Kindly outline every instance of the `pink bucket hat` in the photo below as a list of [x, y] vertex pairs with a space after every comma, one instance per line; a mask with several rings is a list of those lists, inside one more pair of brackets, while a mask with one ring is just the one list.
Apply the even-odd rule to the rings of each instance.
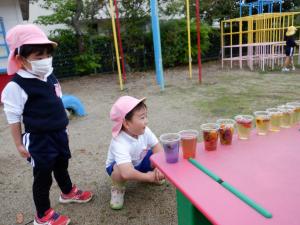
[[21, 66], [16, 60], [14, 54], [16, 49], [20, 47], [25, 44], [52, 44], [55, 48], [58, 44], [49, 40], [44, 32], [37, 26], [33, 24], [25, 24], [23, 25], [18, 25], [14, 27], [7, 32], [6, 39], [7, 42], [10, 50], [10, 53], [8, 58], [8, 62], [7, 71], [8, 75], [12, 75], [16, 73], [21, 67]]
[[110, 118], [113, 122], [112, 132], [112, 136], [115, 138], [118, 135], [122, 128], [122, 125], [126, 115], [127, 114], [135, 107], [141, 102], [145, 100], [147, 98], [137, 99], [136, 98], [129, 96], [123, 96], [119, 98], [113, 105], [110, 112]]

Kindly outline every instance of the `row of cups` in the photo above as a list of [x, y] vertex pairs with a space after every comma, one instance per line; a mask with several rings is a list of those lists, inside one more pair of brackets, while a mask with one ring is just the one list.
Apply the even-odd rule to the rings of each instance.
[[251, 115], [244, 115], [236, 116], [235, 119], [237, 126], [238, 135], [240, 139], [248, 139], [250, 134], [254, 118], [255, 118], [256, 130], [258, 135], [267, 135], [268, 131], [278, 132], [282, 128], [289, 128], [295, 125], [300, 122], [300, 102], [290, 102], [284, 105], [281, 105], [275, 108], [269, 108], [264, 111], [258, 111], [254, 112], [254, 117]]
[[[236, 127], [239, 139], [249, 139], [252, 128], [254, 119], [255, 117], [256, 130], [258, 135], [266, 135], [270, 130], [275, 132], [280, 131], [280, 128], [288, 128], [300, 122], [300, 102], [292, 102], [279, 106], [275, 108], [270, 108], [264, 111], [258, 111], [254, 112], [254, 116], [250, 115], [238, 115], [233, 118], [235, 119], [220, 119], [215, 122], [217, 123], [208, 123], [200, 125], [203, 133], [204, 146], [205, 150], [209, 151], [216, 150], [219, 137], [221, 145], [231, 145], [234, 132]], [[163, 146], [167, 163], [174, 163], [178, 161], [179, 151], [179, 146], [181, 145], [183, 153], [183, 158], [187, 159], [190, 158], [195, 158], [197, 142], [197, 138], [199, 134], [197, 130], [184, 130], [177, 133], [169, 133], [160, 135], [160, 140]]]

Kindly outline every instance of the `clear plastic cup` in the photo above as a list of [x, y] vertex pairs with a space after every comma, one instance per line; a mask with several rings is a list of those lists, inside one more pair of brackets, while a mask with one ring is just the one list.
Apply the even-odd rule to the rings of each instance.
[[217, 148], [218, 139], [219, 133], [218, 133], [220, 126], [216, 123], [207, 123], [201, 125], [201, 129], [203, 133], [204, 144], [205, 150], [210, 151], [216, 150]]
[[219, 119], [215, 122], [220, 126], [219, 131], [220, 139], [220, 143], [223, 145], [231, 145], [234, 132], [234, 127], [236, 122], [234, 120], [230, 119]]
[[174, 163], [178, 162], [179, 154], [180, 139], [180, 135], [177, 133], [165, 133], [160, 136], [160, 140], [163, 146], [164, 151], [167, 163]]
[[196, 154], [197, 140], [199, 133], [197, 130], [183, 130], [179, 132], [179, 134], [181, 138], [181, 144], [183, 153], [183, 157], [184, 159], [195, 158]]
[[275, 132], [276, 132], [280, 131], [281, 119], [283, 114], [282, 113], [278, 108], [269, 108], [266, 110], [270, 115], [270, 125], [269, 130]]
[[295, 111], [295, 107], [291, 106], [283, 105], [279, 106], [278, 107], [278, 108], [282, 113], [283, 114], [281, 120], [281, 128], [290, 128], [292, 124], [292, 119], [294, 115]]
[[244, 140], [249, 139], [250, 133], [251, 133], [252, 125], [252, 124], [254, 117], [250, 115], [238, 115], [233, 119], [235, 119], [237, 128], [238, 135], [239, 139]]
[[265, 111], [258, 111], [254, 112], [256, 122], [256, 126], [257, 134], [260, 135], [266, 135], [268, 132], [270, 124], [270, 116], [269, 112]]
[[300, 122], [300, 102], [290, 102], [285, 105], [290, 106], [291, 106], [295, 107], [294, 114], [294, 124], [296, 124]]

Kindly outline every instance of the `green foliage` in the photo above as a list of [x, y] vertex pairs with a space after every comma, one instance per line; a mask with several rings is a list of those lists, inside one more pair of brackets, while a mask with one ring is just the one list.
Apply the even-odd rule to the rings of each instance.
[[75, 67], [75, 71], [80, 74], [90, 74], [95, 72], [95, 70], [100, 68], [101, 66], [99, 63], [99, 62], [101, 58], [99, 54], [96, 54], [91, 51], [93, 50], [88, 50], [74, 57]]
[[56, 24], [65, 24], [69, 27], [71, 26], [72, 22], [72, 17], [74, 16], [76, 9], [76, 2], [73, 0], [46, 0], [41, 4], [39, 5], [43, 8], [54, 11], [54, 13], [50, 15], [41, 16], [40, 15], [36, 21], [37, 23], [45, 25]]
[[72, 31], [63, 29], [58, 29], [50, 36], [50, 40], [51, 39], [58, 43], [58, 47], [55, 52], [63, 52], [67, 53], [74, 52], [74, 49], [77, 49], [76, 39], [74, 34]]
[[64, 74], [82, 75], [87, 74], [94, 73], [96, 70], [101, 68], [101, 55], [95, 51], [95, 45], [92, 38], [86, 35], [84, 38], [86, 44], [85, 46], [86, 48], [84, 52], [80, 53], [78, 50], [76, 40], [74, 33], [68, 30], [57, 30], [56, 35], [51, 37], [50, 38], [58, 43], [58, 47], [55, 50], [54, 56], [54, 60], [53, 65], [54, 63], [55, 72], [57, 76], [64, 76]]
[[54, 12], [49, 15], [39, 16], [35, 23], [46, 25], [61, 24], [65, 25], [75, 33], [77, 37], [76, 41], [78, 46], [79, 51], [82, 52], [86, 51], [84, 44], [83, 35], [85, 31], [91, 31], [91, 24], [94, 24], [96, 20], [96, 16], [103, 5], [104, 0], [46, 0], [41, 2], [40, 7]]
[[[170, 67], [171, 66], [179, 65], [188, 63], [188, 42], [187, 33], [186, 20], [174, 20], [170, 21], [167, 21], [161, 24], [161, 41], [164, 66]], [[209, 36], [211, 32], [211, 27], [203, 23], [201, 26], [201, 51], [204, 56], [207, 52], [211, 44], [209, 41]], [[197, 42], [197, 34], [196, 25], [195, 21], [191, 21], [191, 41], [192, 57], [194, 62], [196, 62], [198, 53]]]
[[[54, 57], [54, 62], [57, 72], [63, 74], [67, 73], [80, 74], [86, 74], [103, 71], [111, 71], [116, 65], [114, 48], [113, 46], [112, 37], [94, 36], [84, 36], [86, 51], [79, 53], [76, 43], [76, 38], [73, 32], [62, 30], [56, 31], [56, 36], [50, 37], [59, 44]], [[146, 20], [135, 21], [135, 26], [126, 24], [132, 28], [121, 34], [127, 71], [132, 70], [146, 70], [154, 67], [154, 54], [152, 34], [151, 30], [146, 30]], [[188, 63], [188, 46], [187, 39], [186, 20], [170, 20], [161, 23], [161, 41], [163, 61], [164, 67], [171, 67], [186, 64]], [[204, 22], [201, 26], [201, 43], [202, 57], [215, 57], [219, 49], [219, 32], [213, 29]], [[194, 63], [196, 63], [198, 54], [197, 41], [196, 24], [193, 20], [191, 24], [192, 57]]]
[[[54, 56], [54, 66], [59, 74], [88, 74], [88, 73], [113, 71], [116, 67], [115, 51], [113, 45], [113, 40], [110, 20], [104, 20], [99, 23], [98, 19], [105, 15], [109, 17], [109, 5], [108, 0], [48, 0], [42, 1], [30, 0], [31, 4], [39, 2], [41, 7], [53, 11], [51, 15], [40, 16], [36, 22], [44, 25], [57, 24], [64, 24], [71, 30], [57, 30], [52, 33], [52, 38], [59, 44]], [[149, 0], [123, 0], [118, 2], [119, 16], [121, 19], [121, 34], [127, 72], [129, 68], [131, 69], [142, 70], [149, 69], [154, 67], [154, 52], [151, 28], [150, 7]], [[189, 63], [188, 50], [186, 20], [186, 2], [182, 0], [157, 0], [159, 8], [159, 15], [161, 19], [161, 42], [164, 67], [170, 67]], [[201, 26], [201, 46], [202, 60], [218, 57], [220, 49], [220, 31], [209, 26], [214, 19], [234, 18], [239, 16], [239, 7], [238, 0], [197, 0], [200, 2]], [[197, 46], [197, 36], [195, 20], [195, 1], [190, 1], [192, 57], [193, 62], [196, 63], [198, 51]], [[294, 10], [299, 9], [300, 1], [286, 0], [283, 6], [283, 11]], [[103, 37], [98, 35], [99, 28], [105, 33], [110, 35]], [[98, 28], [98, 24], [104, 25]], [[274, 11], [278, 11], [276, 8], [276, 4]]]

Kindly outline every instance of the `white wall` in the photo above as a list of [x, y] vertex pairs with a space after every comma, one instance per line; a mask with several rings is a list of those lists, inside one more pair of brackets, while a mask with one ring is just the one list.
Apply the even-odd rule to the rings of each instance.
[[22, 16], [18, 0], [0, 0], [0, 17], [3, 17], [5, 30], [7, 31], [14, 26], [23, 22]]
[[[3, 19], [5, 31], [6, 32], [14, 26], [23, 22], [21, 11], [18, 0], [0, 0], [0, 17], [4, 18]], [[1, 59], [0, 62], [0, 69], [5, 69], [7, 65], [7, 59]], [[3, 55], [3, 53], [5, 52], [1, 52], [2, 57]], [[3, 43], [3, 40], [1, 40], [1, 43]]]

